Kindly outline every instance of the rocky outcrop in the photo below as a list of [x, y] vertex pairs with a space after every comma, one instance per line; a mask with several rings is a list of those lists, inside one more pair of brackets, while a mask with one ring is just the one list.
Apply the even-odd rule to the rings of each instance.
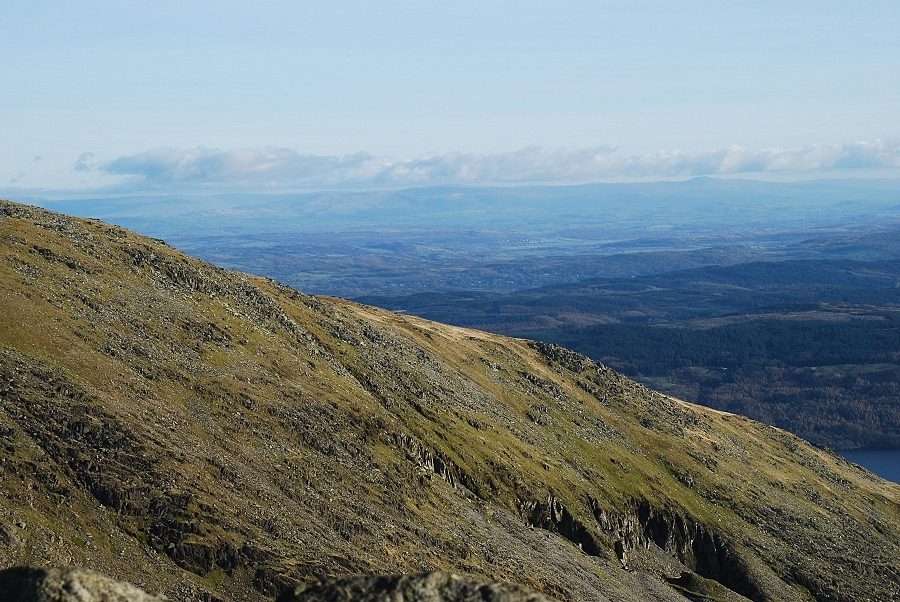
[[615, 538], [617, 555], [623, 564], [627, 564], [627, 552], [640, 546], [646, 548], [653, 545], [672, 556], [702, 577], [716, 581], [731, 590], [752, 599], [766, 599], [765, 593], [746, 564], [725, 535], [698, 522], [682, 512], [667, 508], [658, 508], [643, 499], [630, 511], [622, 513], [605, 512], [595, 505], [595, 517], [599, 525]]
[[485, 581], [443, 572], [431, 572], [415, 575], [375, 576], [349, 577], [332, 579], [310, 586], [301, 586], [279, 598], [279, 602], [552, 602], [552, 599], [518, 585]]
[[154, 596], [128, 583], [115, 580], [95, 571], [76, 567], [56, 568], [26, 567], [11, 568], [0, 571], [0, 595], [5, 602], [164, 602], [165, 598]]
[[520, 501], [518, 505], [519, 511], [530, 526], [544, 529], [557, 533], [577, 546], [585, 553], [592, 556], [598, 556], [602, 554], [602, 547], [590, 529], [572, 515], [562, 502], [550, 494], [544, 501]]
[[736, 594], [716, 581], [704, 578], [694, 573], [684, 571], [678, 577], [666, 578], [669, 585], [683, 596], [692, 602], [707, 602], [711, 601], [722, 602], [745, 602], [746, 598]]
[[463, 471], [451, 460], [444, 455], [435, 451], [414, 438], [404, 433], [395, 433], [392, 438], [396, 447], [404, 452], [410, 460], [414, 461], [427, 474], [433, 473], [443, 479], [452, 487], [459, 485], [466, 487], [472, 494], [477, 494], [485, 487], [476, 482], [474, 478]]

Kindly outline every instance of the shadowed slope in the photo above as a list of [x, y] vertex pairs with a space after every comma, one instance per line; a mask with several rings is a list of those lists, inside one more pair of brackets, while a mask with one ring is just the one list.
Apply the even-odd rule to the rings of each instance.
[[0, 496], [0, 560], [6, 566], [17, 563], [83, 564], [177, 599], [196, 599], [205, 591], [225, 599], [264, 599], [321, 576], [449, 570], [522, 583], [562, 600], [683, 600], [684, 586], [673, 580], [687, 569], [754, 600], [887, 600], [900, 583], [900, 488], [777, 429], [659, 395], [568, 350], [434, 323], [340, 300], [307, 296], [265, 279], [214, 268], [158, 242], [96, 221], [75, 219], [24, 206], [0, 202], [0, 445], [3, 468]]

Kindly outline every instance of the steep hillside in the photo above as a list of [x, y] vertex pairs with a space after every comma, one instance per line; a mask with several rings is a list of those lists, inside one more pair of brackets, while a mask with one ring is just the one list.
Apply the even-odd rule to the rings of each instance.
[[306, 296], [276, 282], [215, 268], [155, 241], [97, 221], [76, 219], [12, 203], [0, 203], [0, 564], [84, 565], [178, 600], [261, 600], [291, 591], [300, 584], [335, 575], [453, 570], [488, 579], [518, 582], [561, 600], [830, 600], [893, 600], [900, 589], [900, 488], [779, 430], [664, 396], [563, 348], [448, 326], [339, 300]]

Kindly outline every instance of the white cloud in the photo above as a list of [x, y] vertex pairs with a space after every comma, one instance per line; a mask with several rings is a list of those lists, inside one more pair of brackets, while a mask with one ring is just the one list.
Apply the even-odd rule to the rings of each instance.
[[122, 186], [162, 188], [289, 188], [323, 186], [394, 186], [448, 184], [572, 183], [624, 178], [652, 178], [739, 174], [825, 174], [855, 170], [879, 170], [900, 168], [900, 142], [878, 140], [830, 146], [810, 146], [798, 149], [773, 149], [754, 150], [736, 146], [705, 152], [687, 152], [671, 150], [629, 155], [611, 147], [548, 151], [536, 146], [506, 153], [488, 154], [451, 153], [412, 159], [395, 159], [362, 153], [340, 156], [303, 154], [287, 148], [268, 148], [224, 150], [201, 147], [190, 149], [159, 148], [102, 162], [88, 152], [79, 157], [73, 168], [124, 178]]

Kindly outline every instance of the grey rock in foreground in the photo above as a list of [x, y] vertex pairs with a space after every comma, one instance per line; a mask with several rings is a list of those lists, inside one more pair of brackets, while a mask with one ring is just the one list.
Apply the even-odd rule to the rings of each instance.
[[5, 602], [162, 602], [166, 599], [151, 595], [128, 583], [115, 580], [95, 571], [75, 567], [59, 568], [14, 567], [0, 571], [0, 597]]
[[309, 586], [300, 586], [293, 592], [281, 596], [278, 602], [492, 602], [553, 602], [552, 599], [515, 584], [489, 582], [442, 572], [432, 572], [414, 575], [368, 576], [335, 578]]

